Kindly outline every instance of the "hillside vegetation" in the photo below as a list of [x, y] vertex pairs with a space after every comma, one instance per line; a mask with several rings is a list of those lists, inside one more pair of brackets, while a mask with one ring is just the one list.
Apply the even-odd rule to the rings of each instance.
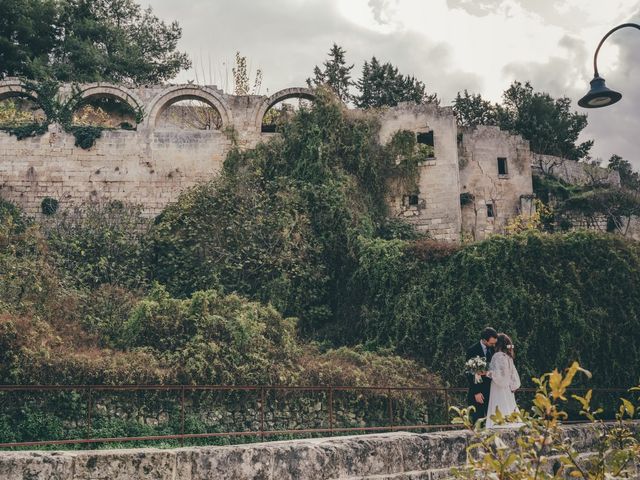
[[517, 363], [525, 379], [578, 359], [602, 386], [627, 386], [639, 382], [640, 247], [619, 237], [592, 233], [545, 234], [536, 232], [494, 237], [481, 243], [463, 246], [434, 242], [402, 222], [387, 220], [385, 197], [390, 187], [412, 187], [422, 153], [411, 132], [397, 132], [388, 146], [378, 144], [375, 116], [349, 113], [327, 93], [320, 91], [317, 101], [280, 128], [282, 136], [250, 151], [230, 153], [221, 176], [187, 191], [150, 224], [135, 208], [116, 202], [63, 211], [34, 224], [8, 203], [0, 207], [0, 383], [306, 383], [383, 384], [462, 384], [463, 352], [487, 323], [512, 335], [517, 346]]

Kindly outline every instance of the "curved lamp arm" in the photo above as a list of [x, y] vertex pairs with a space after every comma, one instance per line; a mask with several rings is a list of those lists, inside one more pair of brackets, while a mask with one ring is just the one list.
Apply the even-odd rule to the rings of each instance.
[[614, 32], [623, 28], [630, 27], [636, 28], [640, 31], [640, 25], [633, 23], [626, 23], [617, 26], [610, 30], [600, 41], [596, 49], [593, 62], [594, 66], [594, 77], [590, 83], [591, 88], [587, 94], [578, 101], [578, 105], [584, 108], [598, 108], [610, 105], [620, 100], [622, 96], [620, 93], [606, 87], [604, 78], [600, 77], [597, 66], [597, 57], [601, 47], [606, 39]]
[[632, 27], [636, 28], [640, 30], [640, 25], [633, 23], [625, 23], [615, 27], [608, 32], [601, 40], [598, 45], [595, 52], [593, 61], [594, 69], [594, 77], [599, 77], [597, 65], [597, 57], [601, 47], [606, 39], [612, 34], [616, 31], [628, 27]]

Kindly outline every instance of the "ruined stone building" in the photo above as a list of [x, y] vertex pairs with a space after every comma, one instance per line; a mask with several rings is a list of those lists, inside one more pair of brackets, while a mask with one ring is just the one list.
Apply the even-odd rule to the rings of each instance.
[[[81, 85], [77, 94], [86, 100], [112, 98], [140, 113], [139, 118], [124, 114], [111, 120], [113, 125], [119, 124], [121, 128], [106, 130], [90, 149], [74, 147], [75, 137], [53, 123], [43, 135], [19, 140], [5, 132], [0, 132], [0, 196], [21, 206], [30, 214], [39, 216], [44, 198], [54, 198], [63, 207], [76, 203], [93, 200], [118, 200], [142, 205], [145, 215], [156, 215], [184, 189], [218, 174], [234, 140], [242, 148], [250, 148], [277, 135], [264, 119], [270, 110], [293, 97], [313, 101], [313, 91], [305, 88], [289, 88], [267, 96], [231, 96], [212, 86], [174, 85], [133, 88], [102, 83]], [[432, 146], [432, 157], [421, 163], [418, 189], [414, 191], [397, 191], [389, 198], [391, 214], [408, 220], [438, 239], [457, 240], [462, 237], [481, 239], [493, 232], [500, 232], [512, 217], [533, 212], [532, 155], [527, 141], [491, 126], [465, 130], [458, 129], [452, 110], [432, 105], [404, 104], [380, 111], [380, 140], [387, 143], [397, 130], [410, 130], [416, 133], [418, 142]], [[0, 81], [0, 99], [33, 95], [17, 80]], [[71, 86], [64, 86], [59, 93], [62, 98], [71, 95]], [[194, 108], [184, 104], [190, 100], [197, 100], [201, 106]], [[193, 123], [185, 119], [190, 115], [197, 119]]]

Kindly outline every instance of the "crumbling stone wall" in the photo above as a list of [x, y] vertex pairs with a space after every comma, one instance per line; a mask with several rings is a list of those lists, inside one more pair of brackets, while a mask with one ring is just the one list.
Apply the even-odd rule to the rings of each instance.
[[44, 416], [61, 427], [54, 435], [43, 439], [70, 439], [84, 437], [90, 429], [93, 437], [113, 436], [111, 428], [116, 424], [128, 428], [152, 428], [157, 434], [180, 433], [180, 419], [183, 413], [187, 423], [185, 433], [252, 431], [275, 431], [326, 428], [359, 428], [394, 424], [401, 425], [442, 424], [449, 422], [445, 398], [441, 393], [425, 392], [420, 394], [393, 391], [390, 401], [387, 390], [360, 391], [317, 389], [285, 391], [265, 388], [263, 392], [259, 389], [248, 391], [186, 390], [182, 401], [180, 390], [158, 391], [118, 391], [96, 390], [92, 392], [90, 407], [88, 393], [81, 391], [76, 397], [65, 392], [45, 396], [21, 393], [2, 395], [0, 426], [6, 430], [22, 431], [20, 410], [40, 411]]
[[[456, 141], [456, 123], [451, 109], [438, 107], [434, 105], [418, 105], [404, 104], [399, 107], [386, 110], [381, 115], [380, 141], [384, 144], [389, 141], [395, 132], [402, 129], [415, 131], [417, 133], [433, 132], [434, 146], [434, 157], [419, 165], [420, 173], [418, 184], [418, 192], [397, 192], [389, 199], [392, 215], [403, 218], [416, 225], [419, 230], [428, 231], [434, 238], [442, 240], [458, 240], [460, 231], [461, 217], [459, 202], [459, 174]], [[413, 205], [406, 204], [407, 195], [417, 193], [417, 202]]]
[[[261, 132], [263, 115], [275, 104], [291, 98], [313, 99], [313, 91], [305, 88], [289, 88], [268, 96], [230, 96], [213, 86], [173, 85], [132, 88], [110, 84], [97, 83], [78, 86], [84, 99], [111, 97], [127, 104], [135, 111], [144, 113], [135, 130], [106, 130], [90, 150], [74, 147], [75, 138], [54, 123], [44, 135], [19, 141], [5, 132], [0, 132], [0, 196], [21, 205], [30, 215], [40, 215], [42, 200], [49, 196], [59, 201], [61, 209], [85, 201], [117, 200], [141, 205], [146, 216], [154, 216], [177, 197], [181, 191], [218, 173], [231, 147], [250, 148], [276, 134]], [[518, 213], [519, 197], [532, 195], [528, 145], [519, 138], [498, 130], [483, 128], [464, 136], [462, 154], [458, 152], [456, 123], [451, 109], [430, 105], [402, 104], [396, 107], [384, 109], [379, 113], [381, 126], [380, 141], [387, 142], [397, 130], [412, 130], [418, 133], [433, 132], [434, 156], [421, 164], [417, 192], [394, 192], [389, 200], [392, 215], [405, 218], [437, 239], [458, 241], [461, 232], [473, 228], [477, 239], [499, 230], [509, 217]], [[163, 114], [182, 109], [177, 103], [186, 100], [197, 100], [216, 109], [220, 116], [220, 124], [208, 130], [187, 129], [163, 121]], [[460, 207], [460, 192], [474, 192], [479, 202], [496, 201], [497, 216], [493, 222], [469, 216], [469, 211]], [[0, 98], [30, 94], [17, 79], [0, 81]], [[491, 169], [494, 155], [508, 155], [511, 165], [508, 177], [498, 179]], [[63, 99], [77, 93], [70, 85], [64, 85], [59, 93]]]
[[[621, 181], [619, 172], [598, 166], [548, 155], [532, 154], [532, 174], [536, 176], [552, 176], [572, 185], [606, 185], [614, 187], [621, 187]], [[607, 218], [603, 215], [595, 219], [589, 219], [580, 214], [576, 213], [567, 217], [570, 221], [573, 229], [585, 229], [603, 232], [609, 231]], [[617, 233], [634, 240], [640, 240], [640, 217], [632, 216], [627, 227]]]
[[568, 183], [577, 185], [598, 184], [606, 184], [614, 186], [620, 186], [620, 179], [619, 172], [581, 162], [570, 160], [555, 156], [532, 153], [532, 170], [534, 175], [550, 175], [560, 179]]
[[[59, 201], [61, 208], [86, 201], [118, 200], [142, 205], [145, 214], [152, 216], [158, 213], [184, 189], [216, 175], [234, 142], [239, 148], [251, 148], [268, 136], [261, 132], [262, 117], [271, 105], [292, 96], [311, 97], [311, 91], [303, 88], [287, 89], [270, 96], [228, 96], [215, 87], [182, 85], [130, 88], [115, 85], [95, 83], [80, 86], [81, 97], [88, 99], [107, 96], [125, 102], [135, 110], [144, 112], [143, 120], [135, 130], [105, 130], [92, 149], [86, 150], [74, 146], [75, 138], [64, 131], [60, 125], [52, 124], [44, 135], [19, 141], [5, 132], [0, 132], [0, 196], [22, 206], [30, 215], [39, 215], [43, 198], [52, 197]], [[177, 102], [190, 99], [200, 100], [219, 111], [222, 123], [220, 129], [200, 130], [179, 128], [161, 121], [162, 116]], [[27, 92], [17, 80], [0, 81], [0, 99]], [[71, 85], [64, 85], [59, 93], [63, 99], [73, 94]]]
[[530, 215], [533, 211], [533, 192], [531, 168], [531, 154], [528, 141], [492, 126], [479, 126], [473, 129], [464, 129], [459, 135], [460, 185], [463, 235], [478, 241], [493, 233], [502, 233], [509, 220], [519, 214]]

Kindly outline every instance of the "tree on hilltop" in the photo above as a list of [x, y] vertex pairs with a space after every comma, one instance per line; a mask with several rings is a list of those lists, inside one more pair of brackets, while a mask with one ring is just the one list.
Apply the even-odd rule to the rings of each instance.
[[593, 140], [577, 143], [578, 136], [587, 125], [587, 115], [571, 111], [571, 101], [567, 96], [555, 99], [547, 93], [535, 92], [529, 82], [523, 83], [515, 81], [503, 94], [503, 103], [497, 106], [496, 111], [499, 125], [502, 129], [519, 133], [530, 142], [531, 148], [534, 152], [558, 156], [574, 160], [579, 160], [587, 155], [593, 144]]
[[324, 69], [319, 69], [321, 68], [315, 65], [313, 78], [308, 78], [307, 83], [309, 87], [317, 87], [323, 85], [327, 85], [336, 95], [342, 102], [348, 102], [353, 98], [349, 90], [354, 83], [351, 79], [350, 73], [355, 65], [347, 66], [345, 58], [346, 51], [341, 47], [334, 43], [329, 52], [329, 59], [323, 63]]
[[465, 88], [463, 96], [458, 92], [456, 97], [453, 102], [453, 110], [457, 120], [458, 125], [464, 127], [470, 127], [478, 125], [495, 125], [497, 120], [494, 106], [490, 102], [483, 99], [480, 94], [470, 94]]
[[412, 76], [406, 76], [399, 73], [398, 68], [388, 62], [381, 64], [374, 55], [370, 62], [365, 61], [362, 71], [362, 75], [356, 84], [360, 94], [355, 98], [355, 102], [358, 107], [363, 108], [394, 106], [401, 102], [413, 102], [417, 104], [428, 102], [439, 102], [435, 94], [427, 95], [425, 84]]
[[482, 99], [480, 95], [470, 94], [465, 90], [464, 95], [458, 94], [453, 103], [458, 124], [462, 126], [489, 125], [498, 125], [501, 129], [520, 135], [530, 142], [531, 150], [536, 153], [552, 155], [574, 160], [578, 160], [586, 157], [593, 144], [593, 140], [577, 143], [579, 135], [587, 125], [587, 115], [571, 111], [571, 101], [568, 97], [554, 98], [547, 93], [534, 91], [530, 83], [514, 81], [503, 94], [502, 103], [493, 104]]
[[50, 56], [57, 44], [60, 31], [59, 19], [60, 11], [56, 0], [0, 0], [0, 64], [0, 77], [23, 75], [33, 78], [41, 74], [43, 69], [47, 66]]

